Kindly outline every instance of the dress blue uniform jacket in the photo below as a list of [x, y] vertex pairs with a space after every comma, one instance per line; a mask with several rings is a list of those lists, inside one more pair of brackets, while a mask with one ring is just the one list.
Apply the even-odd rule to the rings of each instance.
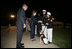
[[[47, 28], [53, 28], [53, 23], [50, 21], [52, 18], [49, 18], [49, 21], [48, 18], [45, 18], [43, 19], [43, 24], [48, 27]], [[48, 23], [46, 24], [46, 23]], [[48, 24], [48, 25], [47, 25]]]

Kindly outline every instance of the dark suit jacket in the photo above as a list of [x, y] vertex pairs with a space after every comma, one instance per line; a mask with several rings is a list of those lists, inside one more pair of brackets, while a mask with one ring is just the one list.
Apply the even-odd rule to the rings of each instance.
[[18, 13], [17, 14], [17, 20], [16, 24], [19, 25], [17, 24], [21, 25], [19, 24], [25, 24], [26, 22], [25, 11], [23, 9], [19, 9]]

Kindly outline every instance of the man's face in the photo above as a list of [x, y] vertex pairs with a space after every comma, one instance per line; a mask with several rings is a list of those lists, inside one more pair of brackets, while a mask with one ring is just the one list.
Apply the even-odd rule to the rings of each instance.
[[27, 5], [23, 5], [23, 9], [26, 11], [28, 8], [28, 6]]
[[36, 16], [36, 13], [33, 13], [34, 16]]
[[43, 10], [43, 15], [46, 14], [45, 10], [44, 12]]
[[49, 18], [50, 17], [47, 13], [47, 17]]

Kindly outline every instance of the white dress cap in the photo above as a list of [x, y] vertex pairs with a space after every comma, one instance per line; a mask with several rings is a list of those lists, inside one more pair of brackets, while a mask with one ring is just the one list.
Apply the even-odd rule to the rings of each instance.
[[51, 15], [51, 13], [49, 12], [46, 13], [49, 15]]

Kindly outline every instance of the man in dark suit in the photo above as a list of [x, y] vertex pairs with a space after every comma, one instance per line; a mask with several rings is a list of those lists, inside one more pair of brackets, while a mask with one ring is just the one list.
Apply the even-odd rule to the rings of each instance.
[[35, 39], [35, 26], [37, 21], [36, 20], [36, 15], [37, 13], [38, 12], [34, 11], [32, 13], [30, 26], [31, 30], [30, 37], [33, 42]]
[[29, 7], [25, 4], [23, 4], [21, 10], [20, 8], [17, 14], [17, 23], [16, 21], [17, 29], [17, 43], [16, 47], [19, 48], [23, 48], [25, 47], [21, 45], [24, 45], [22, 44], [21, 43], [22, 36], [23, 28], [26, 28], [26, 21], [25, 12], [28, 8]]

